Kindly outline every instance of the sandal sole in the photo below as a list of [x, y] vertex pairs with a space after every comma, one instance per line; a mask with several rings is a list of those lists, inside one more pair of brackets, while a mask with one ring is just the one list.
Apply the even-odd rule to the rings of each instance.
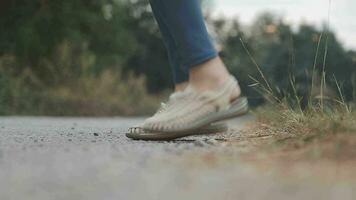
[[205, 127], [197, 129], [198, 130], [192, 130], [189, 132], [174, 134], [170, 134], [162, 132], [148, 132], [141, 129], [140, 128], [141, 132], [135, 133], [129, 132], [124, 135], [129, 138], [135, 140], [156, 141], [163, 141], [172, 140], [183, 137], [195, 135], [204, 135], [215, 134], [227, 131], [228, 130], [228, 126], [224, 123], [214, 123]]

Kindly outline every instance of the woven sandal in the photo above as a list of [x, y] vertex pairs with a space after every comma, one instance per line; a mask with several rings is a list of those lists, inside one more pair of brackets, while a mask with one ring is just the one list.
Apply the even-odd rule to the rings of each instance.
[[[210, 134], [214, 134], [227, 131], [228, 127], [226, 123], [221, 122], [217, 123], [214, 123], [204, 127], [202, 127], [196, 130], [192, 130], [191, 132], [179, 133], [169, 133], [153, 131], [146, 131], [142, 128], [142, 124], [137, 126], [129, 128], [126, 134], [127, 137], [136, 140], [171, 140], [187, 136], [195, 135]], [[248, 108], [247, 103], [247, 98], [241, 97], [231, 103], [229, 109], [221, 112], [221, 120], [233, 118], [241, 115], [248, 112]], [[161, 113], [163, 108], [161, 108]], [[243, 107], [243, 109], [240, 108]]]
[[[248, 106], [247, 99], [242, 97], [237, 99], [231, 105], [230, 98], [232, 91], [236, 88], [238, 84], [235, 78], [231, 76], [224, 84], [213, 90], [204, 92], [198, 92], [192, 89], [184, 95], [184, 98], [177, 99], [175, 103], [171, 105], [169, 109], [165, 109], [164, 112], [161, 112], [148, 119], [143, 123], [142, 128], [147, 132], [156, 132], [177, 134], [186, 135], [193, 131], [206, 126], [212, 123], [241, 115], [248, 112]], [[233, 106], [233, 110], [231, 112], [228, 108]]]

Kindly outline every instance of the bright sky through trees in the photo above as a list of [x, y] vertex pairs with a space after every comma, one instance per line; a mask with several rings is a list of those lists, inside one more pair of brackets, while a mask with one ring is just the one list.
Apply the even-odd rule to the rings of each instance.
[[[328, 12], [329, 0], [214, 0], [214, 12], [216, 16], [222, 15], [230, 17], [238, 17], [241, 22], [246, 23], [251, 22], [258, 13], [265, 11], [270, 11], [284, 17], [286, 21], [294, 25], [304, 22], [320, 25], [324, 22], [326, 22], [328, 17]], [[331, 5], [331, 16], [330, 24], [332, 29], [336, 32], [338, 37], [343, 43], [346, 48], [356, 50], [356, 0], [332, 0]]]

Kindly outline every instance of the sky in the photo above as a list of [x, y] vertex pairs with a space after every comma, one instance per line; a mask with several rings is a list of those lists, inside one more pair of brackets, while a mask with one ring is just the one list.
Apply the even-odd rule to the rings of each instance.
[[[293, 25], [299, 24], [305, 22], [320, 26], [328, 20], [329, 0], [213, 0], [213, 8], [214, 16], [224, 16], [233, 18], [238, 17], [239, 21], [245, 24], [251, 23], [256, 15], [264, 11], [270, 11], [281, 16], [289, 23]], [[356, 0], [331, 0], [330, 9], [330, 28], [335, 31], [338, 39], [341, 41], [346, 49], [351, 49], [356, 50]]]

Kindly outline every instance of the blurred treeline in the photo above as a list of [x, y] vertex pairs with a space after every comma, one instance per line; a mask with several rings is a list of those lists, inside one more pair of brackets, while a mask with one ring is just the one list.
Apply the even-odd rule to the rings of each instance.
[[[73, 0], [69, 1], [55, 0], [5, 0], [0, 2], [0, 114], [92, 115], [143, 114], [153, 112], [161, 97], [172, 85], [169, 66], [159, 32], [149, 8], [148, 0]], [[335, 78], [341, 86], [342, 92], [349, 102], [356, 96], [356, 53], [345, 50], [335, 37], [334, 32], [326, 32], [309, 25], [302, 25], [296, 30], [279, 18], [270, 14], [261, 14], [250, 27], [242, 27], [238, 20], [210, 18], [207, 12], [208, 25], [221, 51], [221, 55], [232, 73], [238, 77], [244, 92], [255, 106], [263, 102], [263, 97], [248, 85], [254, 83], [253, 78], [261, 81], [261, 77], [252, 59], [256, 61], [282, 98], [291, 94], [291, 82], [295, 83], [299, 95], [306, 96], [311, 90], [310, 83], [313, 66], [317, 69], [319, 76], [325, 65], [326, 79], [331, 91], [335, 91]], [[325, 46], [328, 47], [324, 66]], [[316, 57], [316, 50], [319, 45], [319, 52]], [[245, 49], [240, 41], [244, 41]], [[253, 57], [248, 55], [246, 48]]]

